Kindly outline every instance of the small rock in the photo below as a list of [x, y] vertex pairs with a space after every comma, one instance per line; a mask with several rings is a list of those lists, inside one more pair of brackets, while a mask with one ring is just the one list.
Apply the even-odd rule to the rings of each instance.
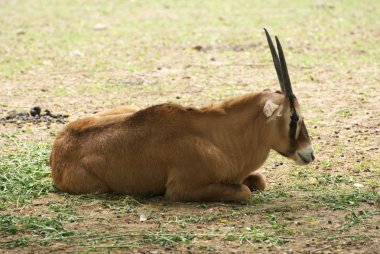
[[45, 111], [45, 115], [50, 116], [52, 115], [50, 111], [51, 110], [46, 109]]
[[313, 177], [309, 177], [307, 181], [310, 185], [314, 185], [319, 183], [318, 179], [317, 179]]
[[52, 65], [52, 62], [49, 60], [44, 60], [42, 61], [43, 65]]
[[73, 57], [84, 57], [84, 55], [81, 51], [77, 50], [74, 50], [70, 52], [70, 56]]
[[27, 32], [23, 29], [18, 29], [14, 32], [18, 35], [23, 35]]
[[359, 188], [365, 187], [364, 186], [364, 185], [359, 183], [355, 183], [354, 186], [354, 187]]
[[143, 222], [147, 220], [147, 217], [143, 214], [141, 214], [139, 219], [141, 223], [142, 222]]
[[198, 46], [194, 46], [193, 49], [198, 51], [202, 51], [203, 49], [204, 48], [200, 45], [196, 45]]
[[106, 30], [108, 28], [107, 25], [99, 23], [100, 24], [97, 24], [92, 28], [97, 31]]
[[34, 117], [37, 116], [39, 116], [41, 112], [41, 108], [38, 106], [33, 107], [30, 111], [30, 115]]

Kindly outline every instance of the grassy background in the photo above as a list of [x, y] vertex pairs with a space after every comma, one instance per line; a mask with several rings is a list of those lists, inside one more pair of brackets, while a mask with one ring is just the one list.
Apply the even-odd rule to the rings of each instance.
[[[71, 196], [56, 192], [51, 184], [48, 158], [55, 133], [62, 124], [0, 123], [0, 252], [45, 252], [50, 251], [92, 252], [125, 251], [126, 247], [161, 252], [205, 251], [272, 252], [351, 252], [374, 253], [379, 249], [380, 127], [380, 74], [380, 50], [377, 43], [380, 39], [380, 2], [374, 1], [154, 1], [0, 1], [0, 118], [13, 110], [24, 111], [36, 105], [54, 112], [69, 114], [72, 119], [119, 104], [133, 104], [143, 107], [162, 102], [173, 102], [197, 106], [265, 88], [278, 89], [278, 84], [262, 28], [266, 28], [282, 40], [295, 92], [300, 101], [317, 153], [317, 162], [301, 168], [273, 153], [262, 170], [272, 185], [267, 191], [253, 194], [247, 202], [240, 204], [203, 204], [169, 203], [160, 198], [142, 199], [110, 195]], [[139, 222], [140, 215], [147, 217], [147, 221]]]

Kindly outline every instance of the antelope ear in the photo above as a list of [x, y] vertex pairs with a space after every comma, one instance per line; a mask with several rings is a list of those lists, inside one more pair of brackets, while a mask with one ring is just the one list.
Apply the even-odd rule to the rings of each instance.
[[276, 104], [269, 100], [267, 100], [263, 109], [263, 111], [267, 118], [273, 116], [274, 112], [277, 111], [276, 116], [281, 116], [282, 106]]

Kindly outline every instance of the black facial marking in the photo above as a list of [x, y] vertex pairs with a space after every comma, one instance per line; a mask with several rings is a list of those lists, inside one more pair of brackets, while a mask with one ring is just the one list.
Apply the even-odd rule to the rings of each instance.
[[299, 118], [297, 114], [294, 112], [291, 117], [290, 127], [289, 134], [291, 140], [293, 145], [295, 145], [296, 137], [297, 123]]
[[294, 100], [296, 100], [296, 98], [293, 93], [293, 95], [289, 97], [289, 101], [292, 114], [291, 113], [291, 118], [289, 134], [293, 146], [297, 145], [296, 144], [296, 136], [297, 124], [299, 120], [299, 117], [295, 109], [294, 104]]

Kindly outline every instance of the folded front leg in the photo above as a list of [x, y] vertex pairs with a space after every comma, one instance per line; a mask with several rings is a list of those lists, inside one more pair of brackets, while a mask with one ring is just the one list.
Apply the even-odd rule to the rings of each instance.
[[191, 188], [183, 186], [177, 188], [174, 186], [168, 187], [166, 193], [166, 197], [171, 200], [180, 201], [232, 201], [236, 202], [243, 201], [249, 198], [251, 194], [251, 192], [247, 186], [242, 184], [211, 184], [199, 187], [193, 187]]
[[267, 184], [266, 179], [264, 175], [258, 172], [255, 172], [250, 174], [243, 180], [242, 184], [248, 186], [251, 191], [256, 190], [263, 190], [266, 188]]

